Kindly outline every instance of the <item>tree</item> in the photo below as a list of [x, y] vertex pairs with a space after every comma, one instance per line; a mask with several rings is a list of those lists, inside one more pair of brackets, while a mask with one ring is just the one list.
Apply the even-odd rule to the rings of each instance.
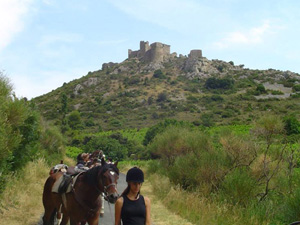
[[287, 133], [287, 135], [298, 134], [300, 134], [300, 124], [298, 120], [293, 116], [292, 116], [285, 118], [284, 121], [285, 124], [284, 127]]
[[62, 93], [61, 98], [61, 107], [62, 119], [63, 121], [67, 112], [68, 102], [68, 98], [66, 94], [64, 93]]
[[157, 100], [157, 102], [162, 102], [167, 100], [167, 94], [164, 92], [163, 92], [159, 94]]
[[161, 79], [165, 79], [166, 77], [162, 71], [161, 69], [157, 69], [159, 70], [155, 70], [153, 76], [155, 78]]
[[256, 91], [260, 94], [262, 94], [267, 93], [267, 92], [263, 84], [259, 84], [256, 89]]
[[208, 89], [231, 89], [233, 87], [234, 81], [232, 79], [224, 78], [225, 79], [220, 79], [212, 77], [213, 78], [208, 78], [205, 83], [205, 88]]
[[82, 127], [82, 125], [81, 116], [79, 111], [75, 111], [71, 112], [67, 119], [68, 124], [71, 128], [75, 130], [76, 129], [78, 129]]

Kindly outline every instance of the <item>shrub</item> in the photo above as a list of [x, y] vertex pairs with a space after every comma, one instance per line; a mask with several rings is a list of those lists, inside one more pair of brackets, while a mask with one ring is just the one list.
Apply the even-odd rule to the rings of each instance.
[[212, 77], [213, 78], [208, 78], [205, 83], [205, 88], [208, 89], [232, 89], [233, 87], [234, 81], [231, 79], [226, 78], [222, 79], [220, 79]]
[[287, 135], [298, 134], [300, 134], [300, 124], [298, 120], [293, 116], [288, 117], [284, 118], [284, 127], [287, 133]]
[[187, 123], [182, 121], [178, 121], [174, 119], [167, 119], [149, 128], [146, 133], [144, 138], [143, 143], [144, 145], [148, 145], [154, 138], [156, 135], [161, 133], [169, 126], [190, 127], [189, 126], [191, 125]]
[[167, 100], [167, 93], [165, 92], [163, 92], [159, 94], [158, 93], [157, 102], [163, 102]]
[[69, 157], [74, 159], [75, 161], [78, 155], [79, 154], [83, 152], [83, 150], [79, 148], [70, 146], [67, 146], [66, 149], [66, 155]]
[[299, 92], [300, 90], [300, 84], [296, 85], [293, 86], [293, 91], [295, 92]]
[[70, 114], [67, 118], [67, 122], [70, 127], [75, 130], [78, 129], [82, 128], [82, 124], [80, 112], [78, 111], [74, 111], [70, 113]]
[[256, 93], [257, 91], [259, 96], [259, 94], [263, 94], [267, 93], [267, 92], [263, 84], [259, 84], [256, 88]]
[[257, 188], [256, 181], [251, 175], [247, 169], [243, 168], [237, 168], [232, 172], [227, 175], [222, 183], [220, 191], [220, 197], [234, 205], [239, 204], [244, 206], [248, 206], [255, 198], [255, 196], [257, 192]]
[[155, 70], [153, 76], [155, 78], [162, 79], [166, 79], [166, 77], [162, 71], [161, 69], [157, 69], [159, 70]]

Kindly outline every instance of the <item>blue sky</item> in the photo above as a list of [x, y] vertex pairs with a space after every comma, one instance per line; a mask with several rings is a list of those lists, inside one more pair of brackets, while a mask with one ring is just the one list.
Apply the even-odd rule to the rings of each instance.
[[299, 42], [300, 26], [300, 0], [294, 0], [161, 0], [13, 0], [0, 0], [0, 69], [11, 81], [17, 96], [31, 98], [44, 94], [59, 87], [64, 83], [82, 77], [90, 71], [100, 70], [103, 62], [121, 62], [127, 58], [128, 49], [137, 50], [141, 40], [152, 42], [160, 42], [171, 45], [171, 52], [186, 55], [193, 49], [202, 49], [204, 58], [213, 59], [218, 59], [226, 61], [232, 61], [236, 64], [244, 64], [246, 68], [255, 69], [275, 69], [300, 73], [300, 46]]

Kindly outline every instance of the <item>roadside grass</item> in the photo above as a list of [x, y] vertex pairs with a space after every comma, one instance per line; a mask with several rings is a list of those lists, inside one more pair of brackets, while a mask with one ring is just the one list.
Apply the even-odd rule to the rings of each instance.
[[246, 212], [244, 209], [237, 206], [231, 206], [228, 204], [210, 200], [200, 195], [195, 192], [194, 193], [188, 192], [183, 190], [178, 187], [174, 187], [170, 182], [168, 178], [164, 176], [156, 174], [151, 174], [149, 178], [149, 183], [151, 183], [153, 198], [155, 200], [159, 199], [159, 202], [163, 204], [166, 209], [176, 215], [180, 218], [185, 218], [189, 220], [191, 224], [195, 224], [216, 225], [214, 224], [231, 225], [247, 224], [256, 225], [264, 225], [271, 224], [267, 221], [259, 221], [257, 217], [252, 215], [255, 215], [255, 211], [251, 212]]
[[34, 161], [29, 163], [28, 163], [24, 170], [20, 172], [9, 178], [8, 185], [4, 192], [1, 196], [0, 203], [0, 224], [11, 225], [21, 224], [28, 225], [32, 225], [36, 224], [43, 212], [42, 198], [41, 198], [43, 190], [45, 179], [48, 175], [49, 171], [49, 167], [46, 163], [44, 159], [38, 159]]
[[[1, 196], [0, 203], [0, 224], [11, 225], [21, 224], [26, 225], [36, 225], [44, 211], [42, 203], [42, 197], [43, 187], [49, 172], [49, 168], [44, 159], [37, 159], [36, 161], [28, 163], [23, 172], [20, 172], [14, 176], [12, 176], [9, 180], [7, 188]], [[147, 162], [143, 161], [129, 161], [121, 162], [119, 167], [121, 172], [126, 173], [128, 169], [135, 165], [144, 169], [146, 179], [142, 189], [142, 194], [149, 197], [151, 201], [151, 218], [154, 225], [193, 225], [186, 220], [180, 217], [178, 214], [171, 211], [166, 207], [157, 195], [154, 194], [152, 185], [145, 168]], [[66, 157], [64, 159], [64, 163], [68, 165], [74, 165], [74, 160]]]

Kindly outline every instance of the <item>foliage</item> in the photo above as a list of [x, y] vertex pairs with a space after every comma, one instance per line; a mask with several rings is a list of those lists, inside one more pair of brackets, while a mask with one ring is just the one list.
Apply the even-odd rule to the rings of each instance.
[[300, 84], [296, 85], [293, 86], [293, 91], [295, 92], [299, 92], [300, 90]]
[[257, 92], [259, 96], [259, 94], [263, 94], [267, 93], [267, 92], [263, 84], [259, 84], [256, 88], [256, 92]]
[[[298, 189], [293, 183], [296, 182], [295, 177], [299, 178], [299, 174], [293, 173], [295, 165], [296, 152], [299, 152], [299, 146], [295, 148], [287, 148], [286, 140], [284, 133], [284, 122], [279, 118], [272, 115], [268, 115], [257, 120], [252, 129], [248, 126], [237, 126], [238, 133], [233, 133], [231, 128], [220, 130], [211, 128], [209, 132], [196, 131], [191, 129], [174, 127], [170, 126], [166, 129], [161, 134], [156, 136], [148, 146], [149, 151], [154, 155], [160, 159], [159, 165], [163, 168], [163, 172], [155, 166], [151, 166], [151, 170], [157, 172], [167, 175], [171, 182], [186, 190], [196, 192], [207, 198], [212, 198], [221, 204], [229, 204], [229, 207], [245, 207], [250, 210], [260, 211], [265, 212], [265, 205], [272, 205], [274, 212], [280, 213], [282, 203], [289, 204], [296, 200], [293, 193], [297, 193]], [[274, 219], [286, 222], [286, 218], [271, 217], [267, 219]], [[295, 215], [288, 218], [292, 220], [296, 219]], [[257, 215], [256, 217], [264, 220], [264, 218]], [[292, 204], [286, 208], [293, 207], [296, 209]], [[285, 196], [291, 196], [286, 199]]]
[[83, 148], [85, 152], [92, 152], [96, 150], [103, 150], [104, 154], [109, 157], [111, 157], [114, 161], [117, 160], [122, 160], [126, 158], [128, 153], [128, 149], [124, 146], [117, 140], [116, 139], [103, 136], [101, 137], [97, 137], [93, 136], [87, 143]]
[[68, 125], [73, 129], [80, 129], [82, 127], [82, 123], [81, 116], [79, 111], [73, 111], [68, 115], [67, 119]]
[[162, 79], [166, 79], [166, 75], [163, 73], [161, 69], [157, 69], [159, 70], [155, 70], [153, 76], [155, 78]]
[[234, 81], [233, 80], [228, 78], [220, 79], [212, 77], [213, 78], [208, 78], [205, 83], [205, 88], [210, 89], [229, 89], [233, 88]]
[[285, 123], [284, 127], [287, 133], [287, 135], [298, 134], [300, 134], [300, 122], [294, 117], [296, 116], [289, 116], [284, 119], [284, 123]]
[[183, 121], [179, 121], [172, 119], [167, 119], [149, 128], [146, 133], [143, 143], [145, 146], [149, 144], [154, 138], [157, 134], [162, 133], [167, 127], [173, 125], [171, 126], [187, 127], [191, 126], [191, 124]]
[[83, 152], [83, 150], [77, 147], [69, 146], [67, 146], [66, 149], [66, 155], [71, 158], [75, 160], [76, 160], [76, 159], [78, 155], [79, 154]]
[[12, 87], [7, 78], [1, 73], [0, 76], [0, 153], [0, 193], [4, 189], [6, 182], [6, 177], [12, 173], [22, 169], [28, 162], [42, 156], [47, 155], [49, 159], [53, 157], [61, 156], [64, 151], [63, 144], [63, 139], [59, 131], [55, 128], [47, 125], [36, 110], [34, 104], [31, 104], [24, 99], [17, 99], [12, 93]]
[[157, 102], [163, 102], [167, 100], [167, 96], [166, 92], [161, 92], [163, 93], [159, 93], [157, 98]]

